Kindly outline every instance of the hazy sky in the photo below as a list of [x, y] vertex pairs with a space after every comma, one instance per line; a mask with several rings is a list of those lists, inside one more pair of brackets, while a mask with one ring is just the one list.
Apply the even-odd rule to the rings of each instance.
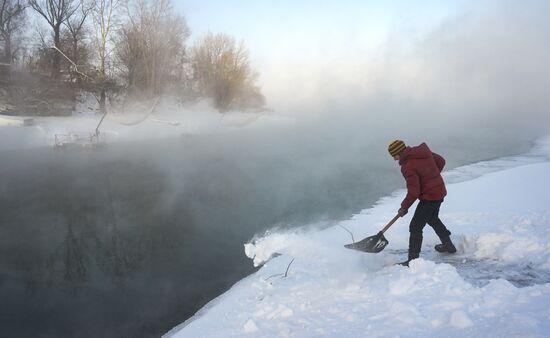
[[[311, 0], [296, 1], [286, 0], [273, 1], [251, 0], [202, 1], [184, 0], [176, 2], [176, 9], [185, 16], [192, 31], [191, 41], [209, 31], [215, 33], [222, 32], [244, 41], [249, 50], [253, 68], [259, 72], [259, 83], [270, 107], [279, 112], [309, 111], [316, 114], [322, 111], [352, 111], [374, 113], [384, 110], [408, 119], [414, 107], [429, 117], [479, 120], [480, 113], [498, 122], [505, 117], [535, 121], [548, 118], [547, 108], [550, 104], [547, 92], [550, 87], [550, 23], [547, 18], [550, 2], [546, 0], [448, 0], [343, 1]], [[373, 110], [373, 104], [383, 108]]]
[[[249, 49], [252, 66], [260, 73], [259, 82], [271, 102], [291, 99], [304, 102], [307, 96], [316, 95], [318, 84], [327, 80], [318, 78], [327, 76], [332, 84], [344, 82], [344, 86], [351, 85], [358, 81], [358, 74], [371, 63], [386, 58], [388, 42], [398, 37], [400, 46], [413, 43], [459, 13], [466, 11], [470, 2], [465, 1], [427, 0], [416, 2], [406, 0], [388, 1], [370, 1], [348, 0], [341, 1], [313, 0], [296, 1], [286, 0], [272, 1], [252, 0], [204, 1], [185, 0], [176, 2], [176, 8], [185, 16], [192, 31], [191, 41], [207, 32], [223, 32], [243, 41]], [[299, 82], [301, 86], [298, 91], [290, 84]], [[289, 93], [297, 93], [290, 98]]]
[[207, 32], [224, 32], [244, 41], [250, 49], [253, 61], [260, 63], [275, 59], [290, 60], [317, 60], [356, 50], [368, 51], [384, 42], [393, 31], [406, 29], [411, 33], [421, 33], [432, 28], [460, 10], [463, 6], [464, 1], [430, 0], [415, 2], [407, 0], [385, 1], [345, 0], [341, 1], [313, 0], [294, 1], [290, 0], [269, 1], [261, 0], [230, 0], [224, 1], [208, 0], [202, 1], [184, 0], [176, 2], [176, 8], [185, 15], [195, 38]]

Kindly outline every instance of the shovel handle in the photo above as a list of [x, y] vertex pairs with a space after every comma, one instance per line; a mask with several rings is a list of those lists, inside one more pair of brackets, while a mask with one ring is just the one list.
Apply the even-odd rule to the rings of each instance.
[[396, 216], [381, 230], [382, 234], [386, 231], [396, 222], [399, 217], [400, 219], [400, 215], [398, 214], [396, 214]]

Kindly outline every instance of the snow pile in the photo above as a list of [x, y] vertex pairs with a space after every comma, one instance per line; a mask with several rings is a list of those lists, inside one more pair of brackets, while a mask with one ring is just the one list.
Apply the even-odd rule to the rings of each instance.
[[254, 240], [250, 243], [244, 245], [245, 251], [245, 255], [253, 260], [254, 267], [260, 266], [272, 258], [281, 255], [285, 255], [295, 258], [304, 258], [308, 259], [319, 256], [320, 257], [330, 253], [330, 248], [327, 252], [324, 247], [320, 247], [319, 243], [324, 239], [315, 229], [319, 229], [322, 225], [318, 224], [305, 228], [291, 229], [283, 231], [277, 229], [269, 231], [263, 236]]
[[321, 336], [336, 337], [493, 337], [497, 336], [546, 337], [550, 331], [550, 242], [550, 137], [539, 142], [533, 151], [526, 155], [463, 167], [447, 174], [459, 183], [448, 184], [449, 195], [442, 206], [440, 217], [452, 232], [459, 251], [456, 255], [441, 255], [432, 250], [438, 240], [430, 226], [425, 227], [422, 257], [412, 262], [409, 269], [393, 264], [406, 258], [408, 242], [408, 226], [412, 212], [397, 222], [385, 235], [391, 243], [379, 254], [368, 254], [343, 248], [343, 244], [351, 242], [350, 230], [356, 240], [375, 234], [393, 217], [405, 192], [401, 190], [381, 200], [373, 207], [335, 226], [322, 230], [298, 230], [274, 231], [246, 245], [246, 253], [258, 265], [265, 263], [259, 271], [236, 284], [232, 289], [209, 304], [195, 316], [166, 335], [173, 337], [317, 337]]

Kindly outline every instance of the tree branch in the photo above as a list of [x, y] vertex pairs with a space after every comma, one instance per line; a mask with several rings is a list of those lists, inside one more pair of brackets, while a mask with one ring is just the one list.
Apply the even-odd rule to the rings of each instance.
[[55, 46], [54, 46], [50, 48], [52, 48], [58, 52], [74, 66], [76, 72], [81, 75], [93, 81], [94, 79], [83, 73], [78, 70], [78, 66], [67, 56], [58, 48]]
[[338, 225], [345, 230], [351, 235], [352, 241], [354, 244], [355, 242], [354, 237], [352, 232], [340, 224]]
[[289, 269], [291, 265], [294, 261], [295, 259], [293, 258], [288, 265], [284, 274], [283, 273], [275, 274], [270, 276], [265, 279], [267, 281], [271, 278], [279, 276], [282, 276], [282, 278], [286, 278], [288, 274]]

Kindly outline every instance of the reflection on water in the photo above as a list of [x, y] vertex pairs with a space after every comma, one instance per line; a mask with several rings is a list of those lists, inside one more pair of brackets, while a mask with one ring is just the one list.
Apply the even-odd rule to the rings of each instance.
[[[39, 337], [121, 337], [158, 336], [195, 312], [198, 308], [253, 269], [241, 252], [247, 234], [223, 230], [235, 226], [235, 218], [227, 217], [223, 225], [220, 221], [223, 201], [208, 200], [192, 192], [199, 187], [189, 186], [190, 191], [174, 195], [170, 207], [165, 206], [167, 176], [142, 158], [133, 156], [120, 159], [119, 154], [81, 153], [57, 153], [46, 149], [22, 156], [9, 154], [7, 165], [2, 169], [1, 224], [0, 296], [3, 306], [0, 310], [0, 328], [10, 337], [34, 336]], [[203, 204], [199, 209], [192, 205]]]
[[253, 271], [252, 263], [243, 254], [243, 244], [255, 234], [275, 224], [299, 225], [325, 218], [339, 219], [370, 205], [380, 196], [402, 186], [399, 172], [383, 150], [386, 145], [366, 145], [345, 153], [341, 144], [318, 147], [315, 139], [297, 142], [266, 139], [262, 141], [248, 139], [232, 142], [222, 136], [203, 139], [113, 146], [95, 151], [72, 150], [59, 152], [49, 149], [42, 149], [3, 153], [0, 171], [0, 323], [0, 337], [158, 337], [191, 316], [204, 304]]

